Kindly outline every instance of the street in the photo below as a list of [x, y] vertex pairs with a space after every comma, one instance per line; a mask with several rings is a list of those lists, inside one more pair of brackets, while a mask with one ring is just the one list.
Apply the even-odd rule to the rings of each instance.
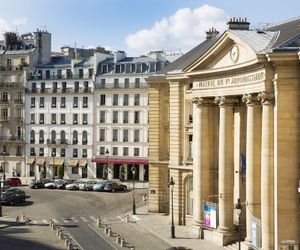
[[[3, 212], [5, 216], [9, 216], [14, 218], [18, 215], [20, 216], [24, 213], [26, 217], [30, 218], [32, 224], [48, 224], [51, 218], [57, 224], [63, 226], [65, 230], [69, 233], [77, 244], [84, 250], [101, 249], [115, 249], [113, 245], [105, 240], [95, 229], [97, 218], [100, 217], [103, 223], [110, 224], [117, 222], [128, 212], [132, 210], [132, 192], [129, 191], [116, 193], [94, 192], [78, 191], [56, 190], [42, 189], [32, 190], [27, 187], [19, 187], [26, 192], [28, 197], [25, 203], [15, 206], [3, 206]], [[142, 195], [146, 192], [141, 190], [136, 193], [136, 198], [137, 206], [141, 205], [142, 201]]]

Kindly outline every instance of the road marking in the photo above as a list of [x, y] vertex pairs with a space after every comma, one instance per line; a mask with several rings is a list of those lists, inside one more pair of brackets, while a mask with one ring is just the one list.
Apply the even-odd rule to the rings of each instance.
[[72, 239], [79, 248], [80, 250], [84, 250], [84, 249], [75, 239], [70, 233], [69, 231], [68, 233], [69, 237]]
[[134, 215], [130, 216], [135, 220], [139, 221], [140, 220], [141, 220], [138, 216]]
[[119, 249], [109, 241], [104, 238], [97, 230], [92, 227], [92, 225], [88, 224], [89, 227], [98, 235], [107, 243], [114, 249], [117, 250]]
[[55, 219], [55, 218], [51, 220], [53, 221], [53, 222], [57, 224], [59, 224], [58, 220]]
[[85, 217], [80, 217], [82, 221], [83, 220], [84, 222], [88, 222], [88, 221]]
[[97, 219], [95, 217], [91, 216], [88, 216], [95, 222], [97, 222]]
[[33, 225], [34, 224], [38, 224], [39, 223], [38, 220], [32, 220]]
[[74, 222], [78, 222], [77, 223], [80, 221], [78, 220], [74, 217], [69, 218]]
[[64, 223], [70, 223], [68, 222], [70, 221], [65, 218], [61, 218]]
[[42, 220], [42, 221], [44, 224], [48, 224], [50, 223], [46, 220]]

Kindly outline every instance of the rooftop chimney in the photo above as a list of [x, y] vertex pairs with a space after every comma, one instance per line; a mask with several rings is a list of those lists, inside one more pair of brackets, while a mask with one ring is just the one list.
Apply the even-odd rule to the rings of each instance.
[[4, 45], [6, 48], [7, 49], [12, 48], [15, 44], [16, 46], [17, 40], [17, 34], [13, 32], [6, 32], [4, 35]]
[[210, 39], [217, 36], [219, 33], [213, 26], [211, 29], [208, 29], [210, 30], [205, 33], [207, 34], [206, 39]]
[[241, 17], [237, 18], [233, 17], [234, 18], [231, 18], [227, 24], [228, 25], [228, 29], [231, 30], [249, 30], [250, 23], [248, 21], [247, 23], [247, 18], [242, 19]]

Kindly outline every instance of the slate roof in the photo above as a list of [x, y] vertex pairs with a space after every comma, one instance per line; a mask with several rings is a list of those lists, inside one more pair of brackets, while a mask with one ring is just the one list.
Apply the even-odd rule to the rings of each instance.
[[276, 41], [273, 45], [272, 48], [281, 47], [283, 47], [285, 43], [298, 35], [300, 35], [300, 17], [294, 19], [288, 20], [284, 22], [270, 26], [265, 29], [268, 31], [278, 31], [279, 33], [279, 35]]
[[39, 68], [56, 68], [67, 67], [71, 67], [71, 60], [69, 58], [65, 57], [52, 57], [51, 60], [52, 61], [43, 65], [39, 66]]

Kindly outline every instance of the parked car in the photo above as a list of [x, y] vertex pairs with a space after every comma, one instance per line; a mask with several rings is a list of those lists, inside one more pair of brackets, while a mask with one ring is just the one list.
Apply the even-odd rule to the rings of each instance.
[[58, 183], [56, 188], [59, 189], [66, 189], [66, 185], [70, 184], [76, 181], [74, 180], [62, 180], [62, 181]]
[[93, 189], [93, 186], [99, 182], [96, 181], [90, 181], [86, 182], [83, 182], [79, 184], [79, 190], [90, 191], [94, 190]]
[[94, 191], [104, 191], [104, 186], [105, 188], [106, 184], [112, 182], [111, 180], [104, 180], [94, 185], [93, 188]]
[[44, 188], [44, 185], [47, 183], [52, 182], [52, 180], [46, 179], [43, 179], [39, 180], [35, 180], [37, 181], [33, 180], [30, 185], [31, 190], [32, 189], [35, 189]]
[[127, 186], [117, 182], [110, 182], [112, 183], [107, 183], [104, 187], [104, 191], [112, 192], [119, 191], [125, 191], [127, 190]]
[[14, 178], [9, 178], [5, 180], [5, 185], [10, 186], [20, 186], [21, 184], [21, 180], [20, 178], [12, 177]]
[[66, 190], [79, 190], [79, 186], [80, 182], [76, 181], [75, 181], [71, 183], [66, 185], [66, 187], [65, 185]]
[[25, 196], [25, 192], [17, 188], [11, 188], [4, 190], [1, 195], [1, 203], [11, 205], [13, 205], [17, 203], [25, 202], [26, 197]]
[[54, 189], [58, 187], [58, 185], [64, 182], [64, 181], [60, 179], [58, 180], [57, 180], [50, 182], [44, 184], [44, 187], [50, 189]]

